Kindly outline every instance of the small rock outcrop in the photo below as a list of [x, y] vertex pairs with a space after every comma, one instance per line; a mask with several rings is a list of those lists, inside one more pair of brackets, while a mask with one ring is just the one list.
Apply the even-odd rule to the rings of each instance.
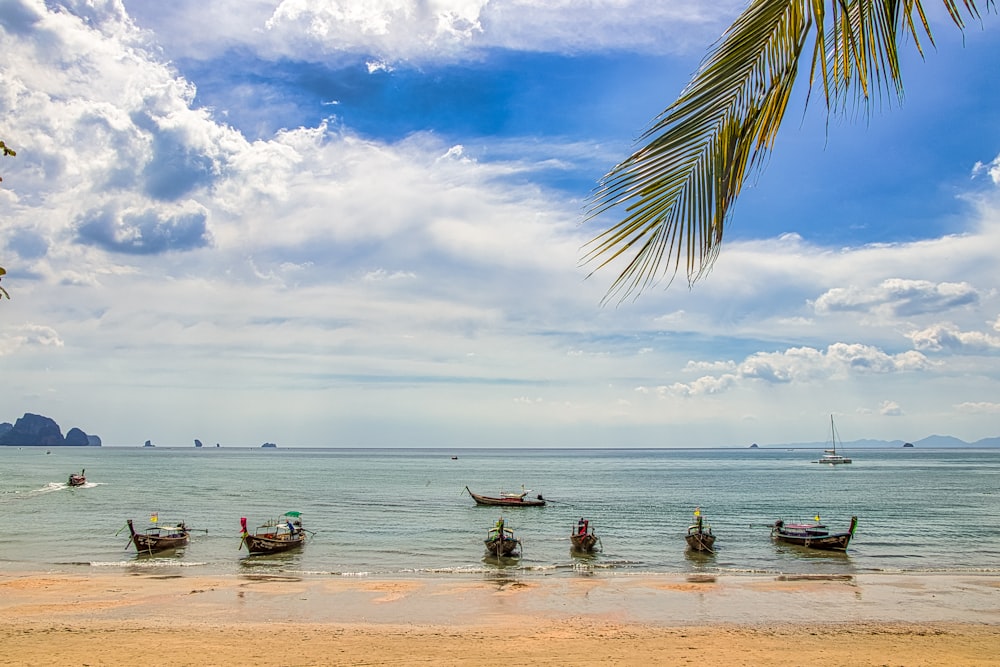
[[65, 439], [65, 445], [70, 446], [89, 446], [89, 440], [87, 434], [80, 429], [73, 426], [67, 433]]

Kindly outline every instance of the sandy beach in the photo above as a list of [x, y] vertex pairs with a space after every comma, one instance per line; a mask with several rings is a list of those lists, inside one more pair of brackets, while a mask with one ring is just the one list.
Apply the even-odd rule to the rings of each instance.
[[399, 665], [422, 664], [485, 665], [500, 661], [534, 665], [610, 664], [627, 665], [1000, 665], [1000, 577], [981, 576], [707, 577], [642, 577], [514, 578], [498, 573], [496, 577], [404, 579], [255, 577], [133, 573], [59, 574], [0, 573], [0, 665], [249, 665]]

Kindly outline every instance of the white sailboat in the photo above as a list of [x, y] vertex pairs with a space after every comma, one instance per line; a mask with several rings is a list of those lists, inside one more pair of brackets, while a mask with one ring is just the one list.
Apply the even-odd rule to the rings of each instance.
[[851, 464], [853, 459], [837, 454], [836, 448], [837, 435], [834, 423], [833, 417], [831, 414], [831, 432], [832, 444], [830, 449], [826, 449], [820, 459], [816, 463], [835, 465], [842, 464]]

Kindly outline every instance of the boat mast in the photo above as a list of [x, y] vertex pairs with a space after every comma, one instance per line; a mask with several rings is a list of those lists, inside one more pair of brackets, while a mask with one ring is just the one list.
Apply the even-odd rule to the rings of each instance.
[[831, 424], [831, 430], [832, 450], [835, 455], [836, 452], [836, 432], [832, 413], [830, 418]]

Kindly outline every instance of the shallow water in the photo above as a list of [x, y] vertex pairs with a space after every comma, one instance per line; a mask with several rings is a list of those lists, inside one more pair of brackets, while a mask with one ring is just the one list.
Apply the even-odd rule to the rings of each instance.
[[[0, 568], [73, 571], [95, 568], [288, 576], [441, 576], [479, 572], [533, 576], [596, 574], [837, 574], [931, 572], [939, 573], [1000, 572], [1000, 450], [851, 450], [855, 464], [835, 467], [814, 464], [820, 450], [725, 449], [599, 450], [500, 450], [152, 448], [0, 448]], [[499, 561], [485, 557], [482, 538], [501, 513], [498, 508], [477, 507], [464, 489], [490, 494], [523, 486], [551, 501], [546, 507], [506, 509], [502, 515], [524, 544], [521, 559]], [[249, 557], [240, 549], [239, 518], [245, 516], [252, 527], [289, 510], [302, 511], [305, 528], [315, 532], [301, 551], [267, 557]], [[846, 554], [819, 552], [773, 543], [768, 530], [775, 519], [808, 520], [818, 513], [831, 530], [846, 530], [852, 514], [859, 517], [859, 528]], [[185, 550], [156, 557], [140, 556], [127, 547], [126, 518], [143, 526], [154, 511], [163, 523], [181, 520], [199, 530]], [[683, 536], [697, 505], [717, 536], [715, 555], [687, 553]], [[589, 519], [604, 549], [585, 558], [570, 554], [568, 534], [580, 516]], [[88, 484], [81, 488], [66, 487], [68, 474], [86, 467]]]

